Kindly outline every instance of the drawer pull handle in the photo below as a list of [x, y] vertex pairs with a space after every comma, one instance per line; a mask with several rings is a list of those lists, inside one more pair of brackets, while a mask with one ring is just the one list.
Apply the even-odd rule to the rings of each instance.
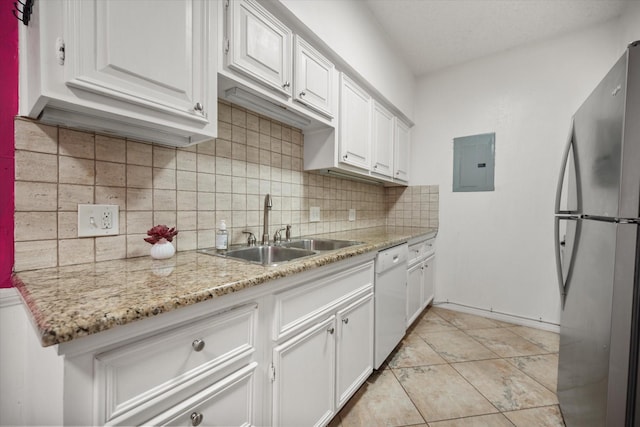
[[327, 329], [327, 332], [330, 334], [334, 334], [335, 330], [335, 328], [333, 327], [331, 327]]
[[192, 346], [195, 351], [198, 352], [204, 349], [205, 345], [205, 344], [204, 340], [200, 339], [197, 339], [192, 342]]
[[195, 412], [190, 415], [192, 426], [197, 426], [201, 424], [203, 420], [203, 415], [200, 413]]
[[348, 324], [349, 320], [348, 318], [345, 318], [341, 321], [345, 324]]

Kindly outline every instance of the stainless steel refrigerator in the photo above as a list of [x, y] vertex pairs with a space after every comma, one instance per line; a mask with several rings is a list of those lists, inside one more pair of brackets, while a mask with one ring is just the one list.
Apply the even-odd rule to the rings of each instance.
[[640, 53], [640, 42], [634, 42], [574, 115], [558, 184], [555, 222], [556, 258], [562, 306], [558, 382], [557, 394], [567, 427], [607, 427], [640, 425], [638, 352], [640, 333]]

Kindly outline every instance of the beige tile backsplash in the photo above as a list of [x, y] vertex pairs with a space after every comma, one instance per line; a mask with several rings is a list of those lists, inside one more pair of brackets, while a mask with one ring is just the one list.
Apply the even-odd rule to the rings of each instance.
[[[409, 226], [438, 226], [438, 186], [386, 187], [330, 177], [313, 172], [303, 172], [303, 136], [300, 131], [220, 100], [219, 109], [219, 139], [184, 148], [172, 148], [43, 124], [20, 118], [16, 118], [15, 247], [15, 271], [149, 255], [149, 244], [143, 241], [148, 229], [157, 224], [175, 225], [180, 232], [174, 241], [178, 251], [214, 246], [216, 226], [222, 218], [226, 220], [232, 244], [244, 242], [243, 230], [250, 230], [259, 237], [262, 229], [264, 196], [269, 192], [274, 200], [270, 220], [270, 234], [280, 227], [291, 223], [294, 236], [384, 225]], [[119, 204], [119, 236], [77, 238], [77, 204]], [[310, 206], [320, 206], [321, 222], [309, 222]], [[356, 222], [348, 221], [348, 208], [356, 208]]]

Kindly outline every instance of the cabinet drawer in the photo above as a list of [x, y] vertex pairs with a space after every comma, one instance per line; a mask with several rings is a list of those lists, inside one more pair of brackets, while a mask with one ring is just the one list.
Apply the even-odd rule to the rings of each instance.
[[94, 359], [98, 402], [98, 421], [119, 423], [116, 419], [134, 408], [138, 409], [145, 405], [153, 405], [152, 401], [163, 399], [172, 394], [184, 393], [186, 385], [203, 381], [197, 376], [207, 371], [206, 381], [211, 381], [250, 361], [254, 352], [255, 331], [257, 315], [257, 305], [251, 304], [224, 313], [215, 315], [190, 324], [149, 337], [138, 342], [96, 355]]
[[193, 426], [191, 425], [228, 427], [235, 426], [250, 426], [255, 424], [252, 405], [254, 389], [254, 377], [257, 364], [254, 362], [232, 374], [162, 414], [144, 423], [145, 425], [160, 426]]
[[409, 246], [409, 255], [408, 262], [409, 266], [410, 266], [425, 259], [431, 255], [435, 252], [435, 237]]
[[319, 279], [310, 284], [302, 285], [275, 295], [275, 312], [273, 328], [273, 339], [277, 340], [291, 335], [319, 317], [336, 308], [340, 304], [348, 301], [355, 296], [359, 296], [364, 291], [372, 287], [374, 279], [374, 263], [371, 261], [364, 264], [324, 278]]

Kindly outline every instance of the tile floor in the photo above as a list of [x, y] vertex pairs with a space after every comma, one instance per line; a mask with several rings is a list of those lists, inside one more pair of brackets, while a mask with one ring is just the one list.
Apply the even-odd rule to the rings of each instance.
[[564, 426], [555, 393], [556, 389], [559, 338], [558, 334], [497, 321], [477, 316], [430, 306], [413, 325], [402, 342], [379, 371], [374, 373], [330, 423], [330, 427], [385, 426], [441, 427], [523, 427]]

